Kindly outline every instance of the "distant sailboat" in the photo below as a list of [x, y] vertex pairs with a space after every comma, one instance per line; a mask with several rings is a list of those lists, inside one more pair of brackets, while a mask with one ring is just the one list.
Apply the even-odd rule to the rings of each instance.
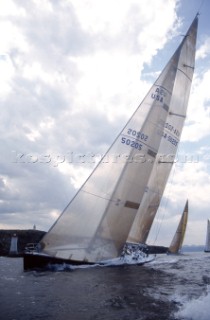
[[206, 238], [206, 242], [204, 252], [210, 252], [210, 220], [207, 220], [207, 229]]
[[147, 261], [147, 257], [140, 253], [144, 249], [147, 237], [157, 210], [172, 166], [171, 156], [175, 156], [186, 114], [186, 111], [194, 69], [198, 16], [196, 16], [183, 40], [156, 81], [149, 91], [145, 98], [115, 140], [105, 155], [51, 228], [38, 245], [39, 252], [32, 254], [24, 254], [24, 269], [42, 266], [49, 262], [56, 263], [65, 262], [78, 264], [89, 263], [102, 263], [112, 260], [117, 259], [124, 263], [142, 263]]
[[183, 243], [186, 230], [187, 223], [188, 219], [188, 201], [187, 201], [182, 215], [180, 221], [173, 239], [169, 247], [168, 252], [172, 254], [176, 254], [180, 253], [181, 248]]

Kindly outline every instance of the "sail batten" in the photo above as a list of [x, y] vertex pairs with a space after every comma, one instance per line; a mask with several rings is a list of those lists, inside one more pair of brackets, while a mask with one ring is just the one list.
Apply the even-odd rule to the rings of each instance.
[[171, 115], [179, 117], [186, 118], [186, 115], [184, 114], [178, 114], [171, 111], [170, 110], [169, 115]]

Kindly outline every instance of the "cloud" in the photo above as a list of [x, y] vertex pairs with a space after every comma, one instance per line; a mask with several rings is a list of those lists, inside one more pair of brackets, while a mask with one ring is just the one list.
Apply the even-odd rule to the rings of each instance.
[[210, 74], [210, 70], [206, 70], [199, 74], [196, 72], [194, 77], [193, 84], [189, 101], [188, 113], [187, 114], [186, 124], [183, 131], [182, 139], [183, 141], [194, 142], [198, 141], [208, 136], [210, 131], [210, 93], [208, 89], [209, 88]]
[[204, 42], [197, 51], [196, 56], [197, 59], [203, 59], [207, 57], [210, 53], [210, 38], [208, 38], [210, 37], [206, 38]]

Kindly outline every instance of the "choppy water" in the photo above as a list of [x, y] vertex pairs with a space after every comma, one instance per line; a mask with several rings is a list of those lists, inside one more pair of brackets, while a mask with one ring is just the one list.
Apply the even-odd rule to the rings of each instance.
[[187, 319], [198, 320], [209, 320], [210, 310], [210, 254], [200, 253], [192, 253], [179, 256], [171, 256], [163, 255], [157, 256], [156, 260], [143, 266], [107, 267], [94, 267], [65, 272], [23, 272], [21, 258], [6, 258], [0, 257], [0, 319], [5, 320], [30, 320], [35, 319], [75, 320], [79, 319], [84, 320], [167, 320], [183, 320]]

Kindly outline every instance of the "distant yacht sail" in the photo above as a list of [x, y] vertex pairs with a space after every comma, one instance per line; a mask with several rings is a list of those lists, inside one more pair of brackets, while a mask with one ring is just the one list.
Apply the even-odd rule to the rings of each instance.
[[188, 219], [188, 201], [187, 201], [182, 215], [180, 221], [173, 239], [169, 247], [168, 252], [170, 253], [177, 254], [180, 252], [183, 242], [186, 230], [187, 223]]
[[33, 254], [25, 254], [24, 259], [24, 265], [25, 269], [50, 261], [65, 261], [71, 263], [102, 263], [107, 260], [119, 258], [125, 250], [125, 244], [130, 242], [145, 242], [166, 183], [172, 163], [161, 163], [160, 154], [174, 155], [178, 144], [185, 116], [194, 68], [195, 47], [198, 21], [197, 15], [186, 35], [170, 60], [155, 82], [142, 102], [115, 140], [105, 155], [51, 228], [41, 241], [39, 245], [39, 253]]
[[204, 251], [206, 252], [210, 252], [210, 220], [207, 220], [207, 229], [206, 238], [206, 242]]

